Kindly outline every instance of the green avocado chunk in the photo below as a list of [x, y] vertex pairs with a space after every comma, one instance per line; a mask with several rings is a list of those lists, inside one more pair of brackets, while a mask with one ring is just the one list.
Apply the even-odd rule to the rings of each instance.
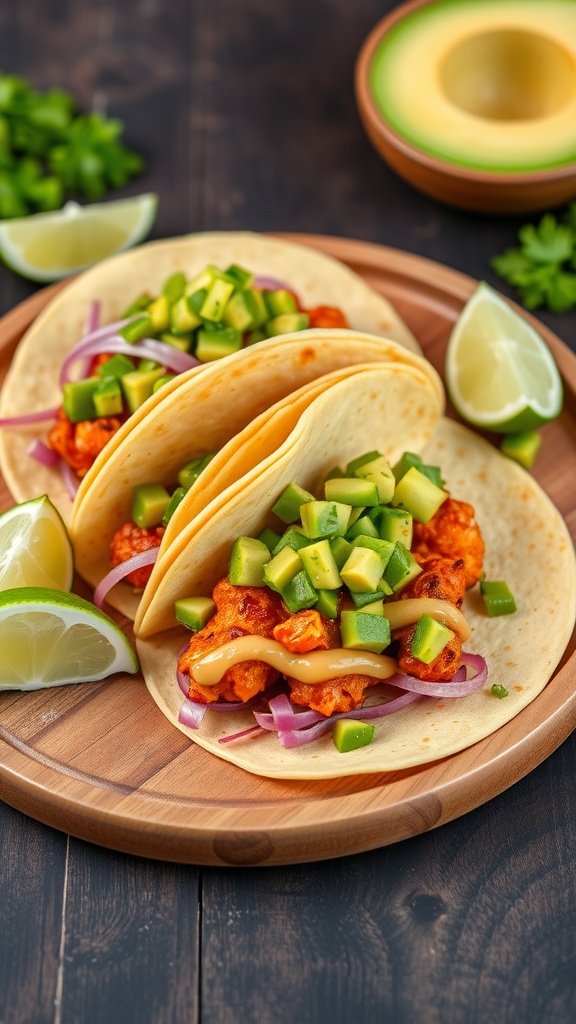
[[303, 565], [315, 589], [330, 590], [338, 590], [342, 584], [342, 580], [328, 540], [324, 539], [299, 549], [299, 554]]
[[121, 353], [116, 353], [98, 366], [97, 373], [100, 377], [105, 378], [113, 377], [120, 378], [126, 374], [135, 371], [135, 366], [131, 358]]
[[96, 418], [97, 414], [95, 409], [93, 397], [97, 389], [101, 386], [102, 380], [100, 376], [95, 376], [76, 381], [67, 382], [63, 386], [63, 408], [70, 421], [75, 423]]
[[349, 505], [337, 502], [319, 501], [312, 500], [301, 506], [300, 513], [303, 528], [307, 536], [312, 539], [317, 538], [330, 538], [338, 536], [343, 536], [346, 532], [351, 509]]
[[407, 549], [411, 549], [413, 534], [413, 519], [412, 514], [403, 509], [384, 506], [375, 510], [374, 522], [377, 527], [380, 538], [394, 543], [401, 542]]
[[189, 598], [184, 598], [176, 601], [174, 606], [175, 616], [178, 622], [195, 632], [200, 631], [208, 622], [216, 612], [216, 606], [214, 602], [211, 598], [203, 597], [193, 597]]
[[263, 577], [264, 583], [271, 589], [279, 593], [282, 593], [297, 573], [301, 571], [303, 566], [299, 553], [290, 547], [283, 547], [272, 559], [268, 559], [264, 566]]
[[272, 507], [272, 511], [283, 523], [290, 524], [297, 522], [300, 517], [301, 511], [301, 506], [306, 503], [315, 501], [314, 495], [297, 484], [290, 482]]
[[203, 362], [213, 361], [235, 353], [242, 348], [242, 335], [233, 327], [219, 324], [217, 325], [205, 325], [198, 330], [195, 354], [196, 358]]
[[[301, 610], [313, 607], [317, 603], [318, 597], [318, 593], [313, 586], [305, 571], [301, 570], [293, 578], [282, 591], [282, 598], [289, 611], [294, 614]], [[290, 549], [284, 549], [286, 552]]]
[[351, 552], [341, 571], [342, 580], [351, 592], [372, 594], [377, 591], [379, 582], [383, 572], [383, 563], [378, 553], [367, 548], [355, 547]]
[[390, 626], [388, 621], [385, 617], [359, 611], [346, 611], [341, 612], [341, 631], [343, 648], [364, 650], [379, 654], [390, 644], [391, 640]]
[[413, 657], [427, 665], [434, 661], [439, 655], [455, 634], [445, 626], [430, 616], [425, 614], [418, 621], [410, 645], [411, 653]]
[[332, 620], [338, 619], [338, 610], [340, 590], [324, 590], [322, 589], [318, 591], [318, 599], [315, 608], [320, 614]]
[[170, 501], [170, 495], [164, 486], [152, 483], [140, 485], [134, 488], [131, 509], [132, 518], [135, 524], [143, 528], [149, 528], [160, 525], [165, 511]]
[[284, 334], [306, 330], [309, 326], [309, 318], [307, 314], [301, 313], [286, 313], [277, 316], [267, 321], [265, 325], [266, 331], [269, 337]]
[[326, 500], [344, 503], [354, 507], [373, 507], [379, 504], [378, 490], [376, 484], [372, 481], [355, 478], [333, 478], [326, 481], [324, 488]]
[[377, 490], [378, 502], [382, 504], [388, 503], [393, 497], [395, 486], [395, 480], [393, 472], [384, 456], [378, 456], [376, 459], [362, 464], [356, 470], [356, 477], [373, 483]]
[[427, 523], [431, 519], [448, 496], [446, 492], [434, 484], [416, 467], [411, 467], [404, 475], [396, 486], [391, 503], [394, 507], [402, 507], [412, 514], [413, 518], [423, 523]]
[[375, 726], [370, 723], [366, 723], [352, 719], [339, 719], [335, 724], [332, 734], [333, 741], [337, 749], [340, 753], [344, 753], [359, 749], [371, 743], [374, 735]]
[[164, 376], [164, 369], [161, 367], [157, 369], [144, 372], [138, 370], [134, 370], [121, 377], [121, 383], [128, 408], [131, 413], [135, 412], [153, 393], [153, 387], [156, 382]]
[[275, 290], [264, 290], [263, 295], [268, 311], [269, 318], [273, 318], [285, 314], [294, 314], [298, 312], [297, 305], [294, 295], [289, 291], [285, 289], [277, 289]]
[[93, 397], [94, 409], [98, 417], [106, 417], [120, 415], [123, 411], [123, 404], [122, 391], [118, 379], [114, 377], [110, 377], [101, 379], [100, 386], [94, 390]]
[[241, 535], [234, 543], [231, 554], [229, 568], [229, 583], [238, 586], [259, 587], [264, 586], [264, 567], [270, 560], [270, 553], [266, 545], [257, 539]]
[[178, 487], [173, 492], [162, 516], [162, 525], [167, 526], [174, 513], [186, 495], [186, 489], [183, 487]]

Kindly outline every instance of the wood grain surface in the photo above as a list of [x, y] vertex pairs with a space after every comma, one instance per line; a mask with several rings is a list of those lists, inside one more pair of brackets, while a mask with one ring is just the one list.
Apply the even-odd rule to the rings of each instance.
[[[124, 676], [108, 682], [24, 694], [0, 693], [0, 781], [5, 799], [27, 813], [72, 834], [126, 852], [195, 864], [269, 865], [317, 860], [360, 852], [403, 839], [438, 826], [474, 808], [526, 774], [572, 732], [576, 723], [576, 675], [573, 640], [549, 686], [523, 711], [493, 735], [447, 759], [401, 772], [314, 782], [290, 782], [260, 778], [215, 758], [171, 728], [153, 703], [140, 678]], [[428, 356], [441, 372], [449, 331], [475, 282], [430, 261], [362, 242], [295, 236], [340, 259], [365, 278], [398, 308]], [[576, 534], [576, 503], [571, 480], [576, 472], [574, 393], [576, 386], [576, 358], [551, 332], [541, 328], [564, 373], [564, 415], [543, 430], [543, 443], [535, 474]], [[8, 352], [13, 342], [15, 317], [26, 320], [30, 300], [9, 317]], [[0, 354], [3, 347], [3, 329], [0, 321]], [[4, 505], [11, 502], [4, 486]]]
[[[323, 863], [266, 869], [178, 867], [115, 853], [65, 836], [0, 803], [0, 1019], [6, 1024], [154, 1024], [170, 1020], [176, 1024], [320, 1024], [353, 1020], [359, 1024], [570, 1024], [576, 1017], [574, 938], [576, 927], [576, 739], [574, 735], [534, 771], [487, 804], [441, 828], [380, 850]], [[265, 0], [171, 0], [169, 7], [156, 0], [100, 0], [83, 7], [66, 0], [29, 0], [0, 8], [0, 67], [29, 76], [38, 87], [65, 85], [86, 109], [95, 102], [126, 122], [128, 142], [147, 154], [148, 170], [129, 192], [153, 189], [161, 195], [156, 238], [193, 230], [235, 228], [349, 235], [417, 253], [504, 288], [489, 268], [492, 255], [514, 244], [521, 221], [474, 217], [445, 208], [410, 189], [387, 169], [365, 138], [353, 101], [353, 66], [362, 40], [395, 0], [293, 0], [284, 6]], [[6, 313], [35, 289], [0, 267], [0, 308]], [[576, 314], [538, 314], [574, 349]]]

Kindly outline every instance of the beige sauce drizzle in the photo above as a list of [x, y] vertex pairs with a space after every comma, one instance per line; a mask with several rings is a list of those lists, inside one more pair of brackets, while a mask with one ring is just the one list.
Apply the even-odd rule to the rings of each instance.
[[282, 674], [308, 684], [318, 684], [327, 680], [353, 674], [367, 675], [379, 679], [385, 679], [398, 671], [397, 663], [393, 658], [368, 652], [348, 649], [336, 649], [312, 652], [306, 655], [296, 655], [289, 652], [276, 640], [253, 635], [246, 635], [226, 643], [218, 649], [205, 655], [191, 666], [193, 678], [201, 685], [210, 686], [218, 683], [227, 670], [235, 665], [248, 660], [261, 661], [273, 667]]
[[469, 625], [461, 611], [448, 601], [433, 598], [407, 599], [384, 604], [384, 615], [389, 621], [392, 630], [413, 624], [419, 620], [422, 615], [427, 614], [452, 630], [464, 643], [469, 639], [471, 631]]

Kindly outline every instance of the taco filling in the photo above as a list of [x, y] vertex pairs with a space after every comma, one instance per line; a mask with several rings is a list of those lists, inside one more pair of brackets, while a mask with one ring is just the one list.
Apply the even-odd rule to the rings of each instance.
[[[488, 672], [482, 658], [462, 651], [471, 631], [461, 610], [466, 590], [476, 585], [483, 576], [484, 543], [472, 506], [447, 494], [438, 467], [424, 465], [419, 457], [407, 452], [392, 469], [380, 452], [370, 452], [329, 473], [321, 501], [294, 483], [282, 491], [271, 512], [285, 525], [283, 534], [268, 526], [258, 538], [238, 537], [232, 548], [228, 577], [217, 581], [211, 599], [192, 597], [176, 602], [176, 618], [195, 632], [178, 658], [177, 679], [187, 698], [180, 712], [185, 725], [199, 726], [205, 709], [255, 706], [256, 729], [275, 729], [283, 746], [298, 746], [326, 732], [337, 718], [366, 712], [369, 718], [387, 714], [424, 694], [454, 696], [473, 692], [484, 684]], [[383, 681], [397, 696], [381, 695]], [[224, 738], [226, 742], [245, 735], [244, 731]], [[378, 692], [378, 704], [365, 705]], [[366, 735], [360, 731], [358, 744], [367, 742]], [[476, 673], [467, 679], [467, 665]]]

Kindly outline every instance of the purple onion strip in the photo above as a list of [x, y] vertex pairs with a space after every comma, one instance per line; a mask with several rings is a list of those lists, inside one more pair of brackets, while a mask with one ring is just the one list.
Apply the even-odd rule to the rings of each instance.
[[97, 607], [102, 608], [106, 596], [110, 589], [132, 572], [143, 567], [154, 564], [158, 556], [159, 546], [138, 553], [118, 565], [109, 572], [99, 583], [94, 592], [94, 603]]

